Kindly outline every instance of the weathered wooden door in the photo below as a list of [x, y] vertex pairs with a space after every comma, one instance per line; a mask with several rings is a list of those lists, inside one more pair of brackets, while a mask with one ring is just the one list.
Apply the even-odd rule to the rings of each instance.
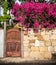
[[18, 57], [16, 56], [20, 57], [21, 55], [21, 32], [17, 29], [11, 29], [7, 31], [6, 36], [6, 56], [9, 57]]

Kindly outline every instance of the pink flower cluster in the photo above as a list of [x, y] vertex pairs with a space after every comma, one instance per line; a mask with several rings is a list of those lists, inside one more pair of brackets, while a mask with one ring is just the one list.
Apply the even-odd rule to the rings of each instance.
[[52, 29], [56, 27], [56, 4], [54, 3], [55, 4], [45, 3], [40, 3], [30, 2], [26, 2], [20, 5], [18, 3], [14, 4], [12, 9], [12, 13], [15, 17], [16, 20], [24, 26], [28, 28], [33, 28], [42, 29], [43, 28]]

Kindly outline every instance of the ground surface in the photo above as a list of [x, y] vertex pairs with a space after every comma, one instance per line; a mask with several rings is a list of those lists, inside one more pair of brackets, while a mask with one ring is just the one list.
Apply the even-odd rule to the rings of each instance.
[[29, 63], [25, 62], [27, 63], [0, 63], [0, 65], [56, 65], [56, 63]]
[[24, 58], [13, 58], [7, 57], [9, 58], [0, 58], [0, 65], [56, 65], [56, 60], [52, 59], [53, 60], [35, 60], [27, 58], [28, 59]]

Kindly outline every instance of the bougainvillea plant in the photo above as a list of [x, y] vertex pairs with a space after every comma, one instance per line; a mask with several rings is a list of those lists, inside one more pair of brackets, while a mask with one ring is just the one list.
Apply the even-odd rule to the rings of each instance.
[[49, 30], [50, 29], [52, 29], [56, 27], [56, 3], [52, 4], [48, 3], [41, 3], [37, 2], [39, 3], [31, 2], [26, 2], [20, 5], [17, 3], [14, 4], [12, 9], [12, 13], [17, 21], [18, 21], [18, 23], [23, 25], [24, 27], [31, 28], [35, 28], [40, 29], [45, 28]]

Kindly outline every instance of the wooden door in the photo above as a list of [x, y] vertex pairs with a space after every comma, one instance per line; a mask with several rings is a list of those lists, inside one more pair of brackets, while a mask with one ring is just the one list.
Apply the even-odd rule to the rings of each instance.
[[19, 30], [15, 29], [11, 29], [7, 31], [6, 36], [6, 56], [9, 57], [18, 57], [16, 56], [20, 57], [21, 55], [21, 32]]

